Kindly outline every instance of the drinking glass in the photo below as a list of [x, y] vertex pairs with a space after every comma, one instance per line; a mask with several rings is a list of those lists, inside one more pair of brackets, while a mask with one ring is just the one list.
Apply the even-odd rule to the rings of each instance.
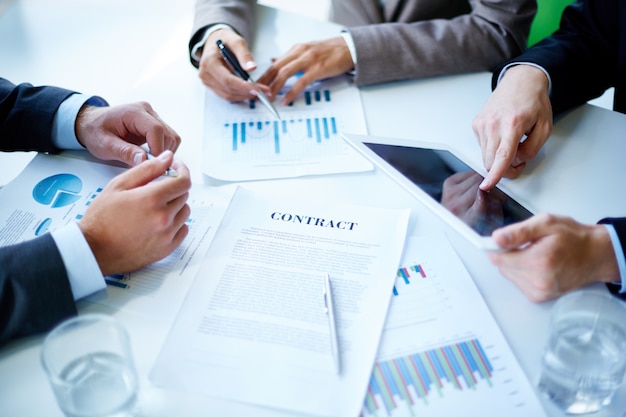
[[99, 314], [86, 314], [68, 320], [60, 324], [49, 333], [44, 341], [41, 354], [41, 360], [61, 410], [69, 417], [128, 417], [137, 415], [138, 380], [133, 362], [128, 335], [126, 331], [117, 320], [110, 316]]
[[626, 369], [626, 303], [607, 293], [584, 290], [580, 290], [561, 297], [555, 304], [552, 312], [549, 337], [542, 361], [542, 370], [538, 385], [539, 391], [545, 394], [563, 411], [570, 414], [581, 414], [599, 411], [610, 404], [615, 393], [622, 383]]

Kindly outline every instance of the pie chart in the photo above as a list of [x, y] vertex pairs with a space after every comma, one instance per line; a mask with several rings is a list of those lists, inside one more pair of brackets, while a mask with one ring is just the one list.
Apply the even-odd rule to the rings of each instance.
[[77, 201], [81, 198], [80, 192], [82, 189], [82, 181], [76, 175], [64, 173], [54, 175], [46, 178], [37, 183], [33, 190], [32, 195], [35, 201], [43, 205], [49, 206], [53, 208], [58, 208], [70, 205]]

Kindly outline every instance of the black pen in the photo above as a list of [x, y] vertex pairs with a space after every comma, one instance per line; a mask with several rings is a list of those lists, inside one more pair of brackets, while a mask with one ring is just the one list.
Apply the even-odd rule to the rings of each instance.
[[[238, 60], [232, 52], [221, 40], [217, 40], [216, 43], [223, 58], [234, 73], [244, 80], [249, 82], [256, 87], [256, 83], [250, 76], [241, 66]], [[281, 120], [280, 116], [278, 112], [264, 93], [259, 89], [257, 93], [258, 98], [277, 119]]]

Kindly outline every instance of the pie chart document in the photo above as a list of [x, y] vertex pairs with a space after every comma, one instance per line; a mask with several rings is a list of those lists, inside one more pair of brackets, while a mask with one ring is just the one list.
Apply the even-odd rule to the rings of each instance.
[[89, 206], [112, 178], [125, 170], [123, 168], [61, 156], [38, 154], [19, 176], [0, 190], [0, 195], [3, 203], [0, 209], [0, 246], [6, 246], [30, 239], [68, 224], [80, 220]]
[[[128, 169], [122, 167], [61, 155], [38, 154], [16, 178], [0, 190], [0, 246], [6, 246], [29, 240], [63, 227], [72, 222], [79, 222], [88, 208], [101, 193], [110, 180]], [[90, 301], [128, 309], [157, 318], [173, 317], [177, 311], [225, 213], [236, 188], [232, 186], [216, 188], [198, 184], [193, 187], [188, 200], [192, 213], [187, 221], [189, 234], [177, 249], [167, 257], [139, 270], [103, 277], [107, 285], [106, 291], [99, 292], [89, 297]], [[170, 177], [160, 177], [154, 181], [168, 181]]]

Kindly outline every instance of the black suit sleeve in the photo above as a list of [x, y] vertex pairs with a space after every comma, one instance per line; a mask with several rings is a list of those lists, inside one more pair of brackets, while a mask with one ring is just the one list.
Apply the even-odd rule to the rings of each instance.
[[55, 114], [61, 103], [74, 92], [60, 88], [47, 86], [41, 87], [34, 87], [29, 84], [15, 85], [4, 79], [0, 78], [0, 150], [7, 151], [31, 151], [54, 152], [59, 151], [51, 144], [51, 130]]
[[619, 52], [620, 32], [620, 25], [624, 23], [626, 15], [622, 9], [626, 7], [617, 0], [586, 0], [569, 5], [564, 11], [559, 29], [551, 36], [528, 49], [515, 59], [505, 63], [495, 71], [492, 83], [493, 89], [503, 67], [509, 63], [522, 62], [532, 62], [541, 66], [550, 74], [552, 83], [551, 101], [554, 115], [585, 103], [603, 94], [609, 88], [617, 84], [620, 76], [618, 59], [624, 59]]
[[51, 235], [46, 234], [32, 240], [15, 245], [0, 248], [0, 317], [0, 344], [16, 338], [46, 331], [62, 320], [77, 313], [70, 285], [62, 259]]
[[[14, 246], [0, 247], [0, 345], [15, 338], [46, 331], [63, 319], [76, 314], [76, 308], [64, 264], [52, 236], [48, 234]], [[62, 102], [74, 92], [54, 87], [34, 87], [28, 84], [15, 85], [0, 77], [0, 150], [10, 151], [19, 150], [56, 151], [51, 142], [51, 131], [55, 113]]]
[[[621, 244], [623, 253], [621, 254], [626, 258], [626, 218], [605, 218], [599, 221], [600, 224], [611, 224], [614, 228], [617, 234]], [[626, 294], [620, 294], [619, 292], [621, 289], [621, 285], [613, 284], [606, 284], [610, 292], [619, 297], [626, 300]]]

